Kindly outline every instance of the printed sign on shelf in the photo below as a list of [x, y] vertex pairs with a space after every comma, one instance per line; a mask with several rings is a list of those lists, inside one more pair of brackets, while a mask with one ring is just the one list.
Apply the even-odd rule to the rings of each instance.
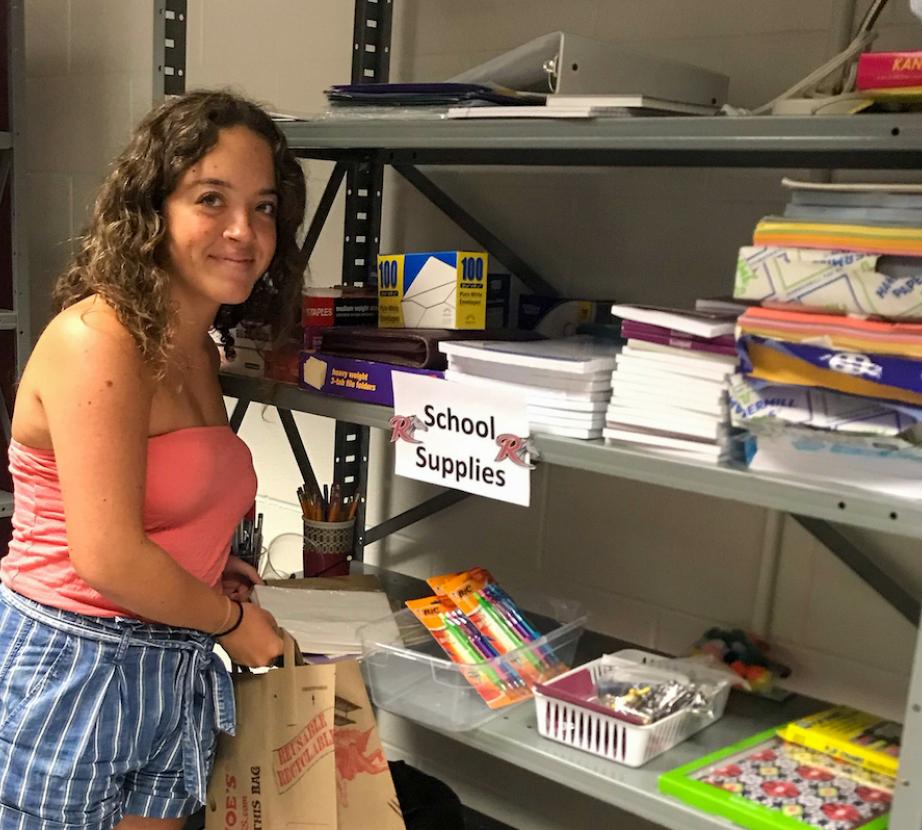
[[527, 451], [528, 423], [525, 400], [520, 396], [504, 391], [487, 390], [429, 377], [393, 372], [394, 414], [391, 420], [391, 441], [395, 446], [395, 471], [398, 475], [528, 507], [530, 500], [530, 464]]

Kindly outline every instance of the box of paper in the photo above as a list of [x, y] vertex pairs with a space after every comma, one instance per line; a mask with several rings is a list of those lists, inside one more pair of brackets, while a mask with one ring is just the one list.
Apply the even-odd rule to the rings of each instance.
[[465, 330], [485, 329], [486, 315], [487, 254], [481, 252], [443, 251], [382, 255], [378, 257], [378, 326], [388, 328], [435, 328]]

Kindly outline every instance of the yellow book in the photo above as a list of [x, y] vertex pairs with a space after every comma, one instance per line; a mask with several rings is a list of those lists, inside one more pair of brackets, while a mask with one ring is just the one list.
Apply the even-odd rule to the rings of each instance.
[[841, 760], [874, 772], [895, 776], [898, 770], [901, 732], [901, 725], [861, 711], [842, 706], [837, 706], [786, 724], [777, 730], [777, 734], [784, 740], [822, 752]]

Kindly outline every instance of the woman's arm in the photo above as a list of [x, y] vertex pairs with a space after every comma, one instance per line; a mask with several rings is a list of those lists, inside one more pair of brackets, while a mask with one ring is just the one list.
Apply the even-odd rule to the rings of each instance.
[[[46, 332], [39, 358], [37, 387], [52, 439], [60, 479], [71, 560], [78, 575], [99, 593], [144, 619], [214, 633], [235, 622], [237, 609], [229, 600], [188, 573], [145, 535], [143, 520], [149, 416], [154, 386], [132, 338], [103, 303], [98, 301], [89, 312], [59, 315]], [[223, 643], [234, 659], [253, 665], [265, 664], [281, 651], [272, 616], [255, 607], [249, 607], [242, 626]]]

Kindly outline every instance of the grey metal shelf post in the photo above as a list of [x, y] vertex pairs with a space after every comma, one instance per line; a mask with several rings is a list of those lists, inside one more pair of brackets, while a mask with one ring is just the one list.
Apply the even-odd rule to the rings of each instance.
[[[343, 246], [342, 283], [346, 285], [363, 285], [376, 284], [376, 261], [379, 247], [384, 164], [376, 158], [371, 157], [351, 163], [346, 175], [345, 217]], [[355, 0], [351, 81], [355, 84], [387, 81], [389, 76], [391, 31], [393, 7], [392, 0]], [[367, 467], [370, 448], [369, 427], [359, 424], [337, 421], [334, 439], [334, 482], [349, 485], [347, 492], [354, 491], [359, 499], [355, 525], [354, 557], [360, 561], [364, 556], [367, 495]]]

